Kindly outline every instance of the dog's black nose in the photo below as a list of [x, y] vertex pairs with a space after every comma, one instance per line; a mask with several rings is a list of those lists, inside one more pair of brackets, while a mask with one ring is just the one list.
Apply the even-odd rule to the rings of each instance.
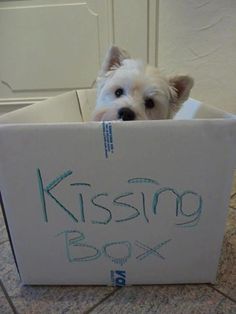
[[130, 121], [135, 120], [135, 112], [131, 109], [127, 107], [123, 107], [118, 110], [118, 119], [125, 121]]

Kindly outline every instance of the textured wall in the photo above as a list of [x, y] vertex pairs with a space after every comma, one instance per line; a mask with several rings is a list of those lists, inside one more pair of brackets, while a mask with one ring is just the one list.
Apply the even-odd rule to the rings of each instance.
[[182, 72], [191, 74], [195, 79], [195, 86], [191, 96], [204, 101], [219, 108], [236, 113], [236, 0], [180, 0], [176, 1], [168, 0], [160, 0], [159, 17], [159, 49], [158, 62], [161, 69], [165, 70], [167, 74]]

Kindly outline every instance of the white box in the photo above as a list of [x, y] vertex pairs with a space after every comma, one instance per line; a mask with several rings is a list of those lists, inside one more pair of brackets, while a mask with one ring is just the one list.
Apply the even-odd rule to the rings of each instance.
[[236, 163], [236, 120], [224, 113], [221, 119], [148, 121], [130, 122], [77, 122], [90, 115], [84, 108], [90, 108], [96, 95], [87, 91], [74, 91], [0, 117], [0, 185], [3, 205], [13, 250], [22, 282], [26, 284], [94, 284], [113, 285], [215, 282], [221, 248], [234, 168]]

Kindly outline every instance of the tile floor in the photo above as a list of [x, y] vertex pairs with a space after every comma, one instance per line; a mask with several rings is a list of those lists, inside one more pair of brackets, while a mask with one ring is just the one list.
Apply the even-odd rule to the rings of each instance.
[[68, 286], [38, 287], [22, 286], [19, 280], [14, 261], [11, 251], [2, 215], [0, 209], [0, 314], [10, 313], [35, 314], [41, 313], [46, 314], [51, 313], [55, 314], [60, 313], [158, 313], [179, 313], [183, 314], [196, 313], [236, 313], [236, 174], [231, 196], [227, 224], [217, 282], [215, 285], [208, 284], [194, 285], [173, 285], [151, 286], [137, 286], [121, 288], [105, 287], [78, 287]]

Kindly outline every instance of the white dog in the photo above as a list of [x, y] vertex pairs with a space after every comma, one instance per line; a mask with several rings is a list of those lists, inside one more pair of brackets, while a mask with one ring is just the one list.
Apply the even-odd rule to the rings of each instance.
[[144, 120], [171, 119], [180, 108], [183, 102], [189, 98], [190, 91], [193, 86], [193, 79], [188, 76], [176, 76], [168, 79], [160, 75], [159, 71], [155, 68], [148, 65], [145, 67], [141, 61], [132, 59], [129, 56], [125, 51], [118, 48], [113, 45], [109, 50], [105, 59], [100, 73], [97, 79], [97, 100], [92, 119], [96, 121], [107, 120]]

